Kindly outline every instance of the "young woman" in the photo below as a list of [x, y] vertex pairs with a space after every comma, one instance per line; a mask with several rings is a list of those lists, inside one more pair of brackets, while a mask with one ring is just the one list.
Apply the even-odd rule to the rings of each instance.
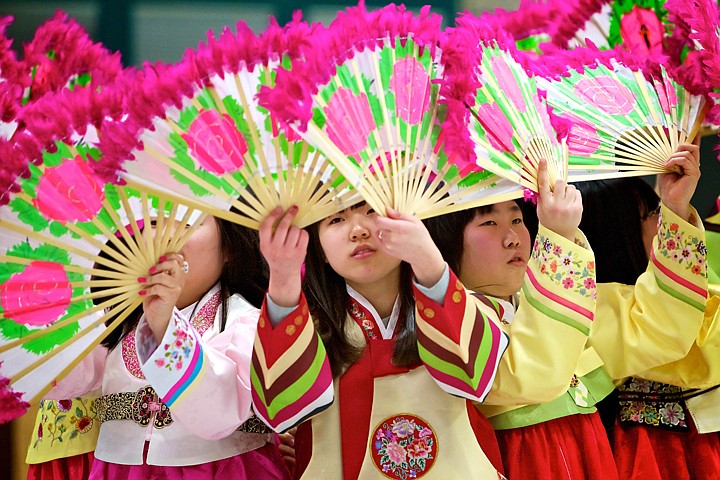
[[98, 416], [102, 423], [90, 478], [116, 479], [181, 478], [283, 479], [289, 477], [272, 436], [252, 415], [250, 389], [250, 352], [259, 313], [257, 309], [267, 284], [267, 272], [258, 249], [257, 234], [248, 229], [209, 216], [178, 253], [165, 254], [146, 276], [137, 280], [146, 287], [139, 293], [144, 297], [141, 315], [132, 317], [108, 339], [107, 345], [97, 349], [51, 392], [56, 398], [65, 398], [101, 387], [103, 395], [97, 401]]
[[[683, 355], [682, 341], [687, 349], [692, 342], [691, 337], [683, 333], [679, 341], [657, 333], [658, 328], [695, 328], [695, 335], [702, 320], [692, 305], [680, 302], [678, 306], [686, 317], [674, 318], [654, 312], [656, 303], [677, 301], [673, 295], [653, 288], [667, 264], [666, 260], [647, 272], [635, 291], [631, 288], [622, 298], [627, 301], [612, 314], [606, 310], [603, 321], [597, 316], [589, 336], [591, 343], [596, 335], [608, 340], [595, 346], [588, 345], [570, 366], [576, 373], [564, 388], [565, 392], [546, 403], [522, 406], [522, 402], [513, 403], [512, 392], [505, 398], [491, 396], [479, 407], [496, 428], [507, 474], [511, 478], [525, 478], [529, 471], [538, 479], [586, 478], [615, 478], [612, 453], [594, 405], [613, 390], [612, 378], [603, 367], [602, 355], [610, 350], [614, 355], [607, 354], [612, 372], [643, 369]], [[516, 296], [527, 288], [522, 278], [504, 265], [502, 258], [523, 250], [522, 244], [530, 239], [519, 208], [513, 201], [477, 209], [472, 215], [459, 213], [437, 221], [431, 231], [449, 263], [456, 263], [461, 280], [481, 276], [477, 291], [511, 300], [518, 310], [511, 306], [515, 319], [506, 328], [511, 340], [509, 349], [501, 363], [512, 356], [513, 348], [535, 355], [539, 346], [552, 345], [558, 340], [538, 329], [534, 340], [516, 336], [514, 332], [526, 322], [527, 298]], [[685, 158], [691, 180], [674, 178], [675, 196], [694, 190], [692, 160]], [[674, 278], [670, 286], [675, 289], [696, 288], [689, 270]], [[615, 297], [613, 291], [605, 289], [598, 297], [608, 309]], [[492, 388], [502, 392], [510, 381], [504, 382], [501, 368]], [[693, 238], [698, 231], [685, 222], [682, 226], [691, 232], [678, 232], [685, 238]], [[668, 202], [682, 212], [683, 198], [668, 196]], [[595, 237], [590, 243], [596, 251], [605, 248], [602, 237]], [[532, 370], [517, 370], [514, 381], [520, 383]], [[560, 257], [555, 265], [551, 264], [551, 272], [555, 273], [567, 260]], [[624, 342], [632, 346], [633, 352], [625, 353]], [[540, 213], [540, 235], [543, 235], [543, 214]], [[657, 354], [658, 345], [668, 346]], [[623, 355], [633, 363], [622, 363]], [[538, 211], [543, 211], [539, 202]]]
[[[684, 337], [683, 328], [693, 329], [697, 339], [686, 348], [687, 355], [676, 361], [638, 372], [628, 379], [620, 379], [617, 395], [608, 400], [612, 416], [609, 433], [620, 477], [632, 479], [674, 479], [720, 478], [720, 439], [717, 434], [720, 429], [717, 386], [720, 382], [720, 336], [718, 307], [720, 298], [712, 296], [706, 301], [677, 295], [677, 290], [670, 290], [682, 301], [694, 307], [696, 313], [687, 316], [671, 304], [664, 302], [658, 306], [680, 321], [679, 328], [666, 324], [661, 329], [677, 336], [676, 342]], [[683, 271], [690, 280], [706, 279], [705, 252], [702, 236], [683, 235], [684, 219], [700, 226], [698, 215], [689, 207], [689, 200], [677, 219], [667, 206], [667, 194], [676, 186], [661, 177], [659, 185], [663, 202], [648, 184], [636, 178], [579, 184], [587, 201], [587, 219], [583, 221], [588, 238], [603, 239], [603, 248], [597, 250], [598, 280], [606, 284], [599, 289], [598, 311], [611, 316], [616, 305], [602, 306], [603, 297], [614, 298], [618, 291], [627, 292], [636, 282], [648, 263], [658, 264], [658, 257], [671, 261], [674, 268], [658, 279], [659, 290], [667, 291], [674, 272]], [[705, 316], [700, 331], [695, 330], [693, 318]], [[690, 153], [696, 154], [696, 148], [688, 148]]]
[[[483, 400], [489, 389], [505, 345], [505, 337], [499, 328], [498, 303], [470, 295], [448, 267], [419, 219], [390, 210], [387, 217], [379, 216], [365, 203], [333, 215], [304, 231], [290, 226], [295, 210], [273, 212], [260, 227], [261, 247], [270, 267], [270, 285], [258, 328], [253, 361], [253, 394], [256, 413], [279, 432], [300, 423], [296, 440], [298, 472], [304, 478], [497, 478], [498, 474], [477, 441], [482, 425], [476, 410], [466, 399]], [[531, 268], [539, 278], [541, 269], [550, 267], [538, 258]], [[302, 290], [300, 269], [304, 259], [306, 271]]]

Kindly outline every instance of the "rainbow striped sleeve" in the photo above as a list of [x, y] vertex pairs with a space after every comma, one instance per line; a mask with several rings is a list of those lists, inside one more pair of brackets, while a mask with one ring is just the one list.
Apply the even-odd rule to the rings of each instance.
[[[142, 371], [161, 399], [168, 407], [172, 407], [182, 399], [188, 397], [188, 393], [194, 390], [204, 376], [207, 369], [207, 360], [197, 333], [186, 318], [176, 308], [160, 344], [142, 365]], [[153, 336], [144, 320], [138, 327], [138, 351], [142, 361], [143, 338], [147, 339]]]
[[551, 319], [564, 324], [588, 336], [594, 319], [596, 303], [596, 291], [595, 262], [592, 252], [578, 243], [587, 243], [583, 237], [575, 243], [540, 225], [532, 251], [521, 293], [521, 305], [525, 302], [531, 307]]
[[466, 294], [465, 288], [452, 271], [450, 271], [450, 280], [442, 305], [435, 302], [415, 287], [417, 336], [420, 356], [429, 372], [441, 388], [451, 394], [477, 401], [482, 401], [489, 391], [494, 379], [498, 364], [508, 344], [508, 337], [499, 327], [498, 310], [489, 302], [483, 302]]
[[651, 264], [658, 287], [669, 295], [687, 304], [704, 313], [707, 297], [708, 282], [707, 267], [707, 251], [704, 240], [704, 232], [683, 220], [668, 208], [662, 205], [661, 210], [661, 219], [651, 259]]
[[267, 305], [263, 305], [254, 343], [251, 367], [251, 376], [253, 405], [256, 415], [277, 432], [283, 432], [328, 408], [334, 400], [333, 381], [329, 361], [323, 344], [310, 318], [306, 301], [303, 295], [297, 308], [292, 312], [278, 325], [273, 327], [267, 315]]

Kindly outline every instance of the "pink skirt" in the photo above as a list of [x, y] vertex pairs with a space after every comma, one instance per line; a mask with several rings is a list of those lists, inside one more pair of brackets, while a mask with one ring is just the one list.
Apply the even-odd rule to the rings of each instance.
[[631, 480], [675, 480], [720, 479], [720, 437], [717, 433], [699, 434], [694, 424], [689, 421], [690, 432], [675, 432], [646, 427], [642, 425], [631, 425], [617, 422], [612, 433], [612, 445], [620, 478]]
[[[197, 465], [183, 466], [127, 465], [109, 463], [95, 459], [90, 476], [90, 480], [113, 480], [117, 479], [128, 480], [222, 480], [226, 479], [239, 480], [249, 479], [254, 480], [289, 480], [290, 476], [277, 447], [269, 443], [262, 447], [237, 456]], [[148, 443], [145, 447], [144, 458], [146, 457]]]
[[89, 453], [63, 458], [37, 464], [29, 464], [28, 469], [27, 480], [87, 480], [89, 477], [94, 458], [93, 453]]
[[618, 479], [610, 445], [598, 413], [589, 414], [576, 414], [525, 427], [496, 431], [507, 477], [512, 480], [614, 480]]

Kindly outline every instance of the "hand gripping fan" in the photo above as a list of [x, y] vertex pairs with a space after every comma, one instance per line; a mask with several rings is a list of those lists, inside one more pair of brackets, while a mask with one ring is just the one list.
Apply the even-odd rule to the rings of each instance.
[[218, 217], [254, 228], [278, 205], [286, 209], [293, 205], [300, 207], [294, 223], [304, 227], [350, 205], [354, 194], [344, 179], [319, 151], [295, 135], [280, 131], [276, 118], [257, 103], [256, 94], [261, 87], [274, 85], [274, 68], [302, 55], [313, 35], [313, 29], [297, 19], [283, 30], [273, 22], [259, 38], [244, 24], [238, 22], [238, 33], [234, 34], [226, 29], [217, 41], [210, 36], [207, 44], [190, 53], [180, 64], [170, 68], [148, 67], [135, 83], [127, 87], [129, 117], [107, 129], [101, 148], [112, 160], [104, 165], [113, 165], [108, 178], [118, 175], [133, 188], [149, 192], [161, 191], [166, 195]]
[[165, 252], [179, 251], [199, 223], [199, 213], [161, 197], [103, 182], [94, 174], [90, 164], [99, 161], [97, 121], [115, 109], [102, 107], [119, 101], [103, 95], [90, 102], [98, 94], [88, 88], [47, 95], [22, 109], [19, 118], [26, 127], [10, 142], [0, 145], [4, 159], [0, 200], [0, 413], [0, 421], [7, 421], [24, 413], [29, 402], [36, 401], [128, 316], [143, 300], [137, 293], [143, 286], [138, 282]]

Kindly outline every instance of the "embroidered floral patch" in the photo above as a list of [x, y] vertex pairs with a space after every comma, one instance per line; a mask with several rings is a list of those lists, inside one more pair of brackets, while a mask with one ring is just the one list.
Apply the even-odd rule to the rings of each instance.
[[595, 261], [587, 262], [581, 260], [577, 252], [573, 250], [566, 250], [560, 245], [554, 243], [542, 234], [538, 234], [533, 247], [532, 258], [540, 262], [540, 272], [552, 280], [555, 284], [560, 285], [566, 290], [574, 291], [585, 297], [596, 299]]
[[196, 341], [193, 335], [188, 333], [177, 316], [173, 316], [173, 321], [175, 324], [172, 334], [174, 338], [168, 343], [163, 344], [162, 348], [165, 352], [163, 357], [155, 360], [156, 366], [166, 368], [171, 371], [176, 370], [182, 370], [187, 361], [190, 361], [194, 346]]
[[363, 330], [366, 335], [368, 339], [377, 339], [377, 334], [375, 331], [375, 325], [373, 321], [367, 317], [364, 311], [362, 310], [353, 302], [350, 309], [350, 313], [358, 322], [362, 326]]
[[626, 381], [624, 385], [618, 387], [620, 412], [620, 420], [624, 422], [637, 423], [669, 430], [687, 430], [685, 402], [681, 399], [682, 388], [675, 386], [633, 377]]
[[55, 401], [45, 399], [40, 402], [39, 410], [41, 416], [36, 437], [32, 445], [32, 449], [38, 449], [43, 442], [49, 442], [51, 447], [57, 442], [65, 443], [91, 431], [93, 427], [99, 425], [95, 422], [96, 414], [94, 399], [79, 397], [78, 398]]
[[661, 221], [658, 231], [659, 246], [658, 251], [662, 256], [682, 266], [686, 270], [690, 270], [692, 274], [703, 278], [707, 278], [707, 271], [706, 258], [707, 250], [703, 241], [695, 236], [684, 232], [676, 222], [669, 225]]
[[370, 450], [375, 465], [386, 478], [405, 480], [422, 477], [431, 469], [437, 456], [438, 446], [436, 434], [430, 425], [420, 417], [406, 414], [401, 414], [386, 418], [376, 428], [373, 432], [370, 439]]

